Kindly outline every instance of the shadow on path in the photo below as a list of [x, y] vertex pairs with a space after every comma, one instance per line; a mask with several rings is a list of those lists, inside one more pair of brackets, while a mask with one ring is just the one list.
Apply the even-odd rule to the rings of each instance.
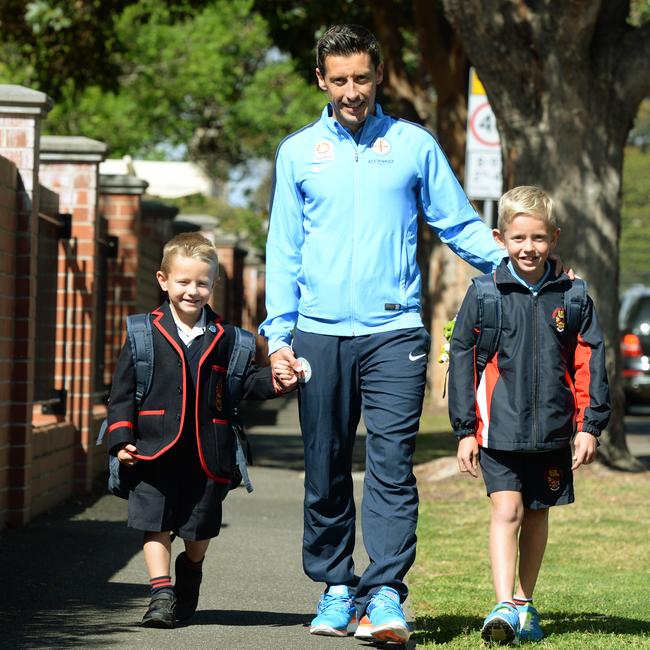
[[[3, 531], [0, 537], [0, 619], [3, 623], [2, 647], [13, 648], [60, 647], [81, 647], [88, 644], [83, 638], [90, 633], [99, 637], [93, 644], [111, 644], [111, 636], [131, 627], [133, 603], [141, 603], [148, 591], [145, 584], [110, 583], [110, 578], [141, 550], [141, 538], [124, 526], [124, 505], [112, 497], [103, 500], [101, 508], [102, 519], [77, 518], [80, 512], [91, 510], [96, 496], [83, 500], [71, 501], [51, 513], [34, 519], [27, 528]], [[122, 628], [115, 624], [116, 620], [129, 621]]]

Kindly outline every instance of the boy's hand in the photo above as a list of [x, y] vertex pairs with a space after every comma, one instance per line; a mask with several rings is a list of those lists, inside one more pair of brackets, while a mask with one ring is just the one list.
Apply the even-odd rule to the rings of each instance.
[[574, 441], [574, 449], [572, 470], [576, 470], [581, 464], [590, 464], [595, 460], [597, 451], [597, 441], [595, 436], [587, 432], [579, 431], [576, 435]]
[[283, 391], [289, 391], [294, 389], [297, 387], [298, 379], [297, 373], [287, 360], [281, 359], [282, 360], [277, 360], [272, 363], [272, 373], [274, 378], [280, 385]]
[[[281, 388], [285, 392], [296, 388], [298, 380], [304, 377], [302, 364], [297, 360], [291, 348], [287, 346], [279, 349], [270, 355], [270, 359], [272, 368], [272, 373], [274, 380]], [[285, 386], [285, 383], [280, 375], [276, 374], [276, 364], [282, 375], [287, 376], [286, 364], [289, 368], [293, 373], [293, 378], [289, 378], [289, 384]]]
[[131, 467], [138, 463], [139, 459], [133, 457], [132, 454], [137, 452], [137, 448], [132, 444], [129, 443], [119, 449], [117, 453], [117, 457], [121, 464]]
[[472, 476], [476, 478], [478, 477], [478, 444], [474, 436], [466, 436], [460, 440], [458, 444], [457, 459], [460, 473], [467, 472]]

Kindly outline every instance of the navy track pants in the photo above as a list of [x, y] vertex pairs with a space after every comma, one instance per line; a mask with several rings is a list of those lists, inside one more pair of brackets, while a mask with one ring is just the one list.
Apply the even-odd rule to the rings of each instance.
[[[305, 482], [303, 564], [306, 574], [315, 581], [347, 585], [355, 592], [358, 611], [362, 613], [370, 596], [382, 586], [391, 586], [399, 592], [402, 602], [409, 594], [403, 580], [415, 558], [418, 499], [416, 483], [412, 470], [412, 459], [424, 395], [430, 336], [424, 328], [411, 328], [355, 337], [339, 337], [296, 331], [293, 346], [295, 355], [308, 360], [312, 371], [309, 381], [299, 386], [299, 409], [305, 459]], [[370, 564], [359, 578], [356, 574], [352, 555], [355, 543], [355, 510], [351, 472], [353, 446], [361, 412], [367, 428], [365, 476], [362, 505], [363, 540]]]

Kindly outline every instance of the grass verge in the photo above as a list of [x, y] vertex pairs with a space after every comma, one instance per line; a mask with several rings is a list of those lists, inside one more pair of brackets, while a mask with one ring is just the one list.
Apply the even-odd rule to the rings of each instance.
[[[650, 520], [648, 513], [650, 498], [650, 473], [632, 474], [613, 472], [598, 464], [579, 469], [575, 477], [576, 504], [551, 509], [549, 541], [536, 592], [535, 603], [540, 612], [547, 637], [536, 646], [542, 649], [587, 649], [650, 648], [650, 585], [648, 565], [650, 546]], [[412, 612], [415, 616], [415, 638], [418, 648], [469, 648], [482, 646], [479, 631], [483, 618], [492, 607], [494, 598], [487, 555], [488, 503], [482, 481], [455, 474], [440, 480], [436, 479], [442, 460], [419, 467], [417, 472], [421, 498], [417, 561], [409, 576]], [[425, 423], [418, 444], [422, 449], [438, 440], [444, 442], [438, 427]]]

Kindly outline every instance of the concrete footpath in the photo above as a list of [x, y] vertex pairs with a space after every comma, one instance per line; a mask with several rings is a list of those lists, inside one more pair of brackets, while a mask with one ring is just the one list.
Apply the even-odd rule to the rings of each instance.
[[[49, 514], [37, 518], [25, 528], [0, 531], [0, 648], [131, 648], [135, 649], [218, 648], [226, 650], [337, 650], [373, 647], [352, 638], [310, 637], [307, 629], [322, 587], [304, 576], [301, 563], [303, 477], [301, 440], [298, 431], [295, 399], [272, 401], [250, 415], [256, 426], [249, 427], [257, 464], [251, 471], [256, 490], [251, 496], [240, 488], [231, 493], [224, 504], [224, 526], [220, 536], [211, 545], [205, 563], [205, 579], [197, 612], [189, 625], [171, 630], [152, 630], [138, 627], [148, 601], [147, 578], [141, 550], [141, 535], [125, 526], [126, 502], [99, 491], [96, 496], [70, 502]], [[650, 417], [635, 416], [629, 422], [631, 450], [650, 466]], [[360, 433], [355, 454], [355, 492], [360, 497], [365, 437]], [[359, 530], [357, 568], [363, 568], [364, 556]], [[173, 544], [174, 556], [182, 550], [181, 541]], [[407, 647], [416, 648], [414, 640]]]
[[[38, 517], [25, 528], [0, 532], [0, 648], [132, 648], [136, 649], [219, 648], [226, 650], [310, 650], [372, 647], [353, 639], [310, 636], [307, 629], [322, 587], [303, 576], [301, 557], [303, 479], [301, 439], [298, 433], [295, 399], [291, 399], [280, 412], [264, 409], [255, 414], [257, 426], [249, 428], [258, 462], [251, 472], [256, 491], [250, 495], [240, 488], [231, 493], [224, 504], [224, 525], [220, 536], [212, 542], [205, 561], [205, 575], [198, 610], [189, 625], [171, 630], [144, 629], [138, 626], [148, 602], [148, 588], [139, 533], [125, 527], [126, 501], [100, 493], [96, 497], [68, 503], [50, 514]], [[179, 539], [173, 543], [174, 556], [183, 549]], [[358, 469], [363, 455], [363, 443], [356, 455]], [[363, 555], [360, 530], [358, 534], [360, 553]]]

